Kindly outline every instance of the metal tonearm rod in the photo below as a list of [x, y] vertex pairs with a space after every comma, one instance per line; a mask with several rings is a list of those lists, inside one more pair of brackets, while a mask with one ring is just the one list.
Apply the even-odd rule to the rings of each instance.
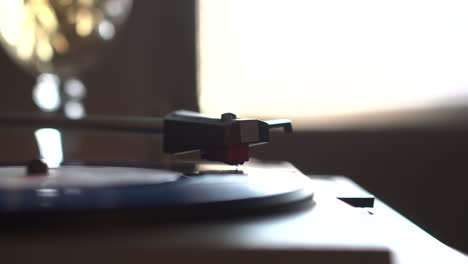
[[170, 113], [165, 118], [106, 116], [89, 116], [85, 118], [74, 120], [54, 115], [40, 114], [0, 114], [0, 127], [23, 127], [105, 131], [153, 134], [163, 134], [163, 151], [172, 154], [200, 150], [204, 159], [223, 162], [232, 165], [237, 165], [249, 160], [249, 147], [254, 145], [268, 143], [270, 139], [270, 129], [281, 128], [286, 132], [292, 132], [292, 126], [290, 120], [279, 120], [263, 121], [256, 119], [238, 119], [233, 113], [225, 113], [219, 118], [211, 117], [195, 112], [181, 110]]

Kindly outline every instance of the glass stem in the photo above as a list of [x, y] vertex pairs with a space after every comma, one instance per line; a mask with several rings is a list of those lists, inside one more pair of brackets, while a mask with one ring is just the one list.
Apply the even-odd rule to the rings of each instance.
[[[53, 113], [62, 114], [71, 119], [78, 119], [83, 118], [86, 114], [82, 101], [86, 94], [86, 89], [84, 85], [79, 79], [73, 78], [59, 78], [57, 75], [45, 73], [38, 76], [36, 85], [33, 90], [33, 100], [38, 108], [45, 113]], [[54, 168], [59, 166], [63, 160], [64, 156], [64, 150], [62, 144], [62, 134], [58, 129], [42, 128], [35, 131], [35, 136], [41, 158], [45, 161], [50, 168]], [[77, 141], [77, 138], [71, 137], [71, 141]]]

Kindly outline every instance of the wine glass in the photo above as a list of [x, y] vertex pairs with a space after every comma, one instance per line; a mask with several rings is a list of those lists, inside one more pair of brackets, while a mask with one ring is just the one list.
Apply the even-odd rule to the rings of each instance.
[[[76, 119], [83, 118], [86, 114], [82, 101], [86, 94], [86, 88], [77, 76], [82, 70], [91, 67], [110, 41], [114, 39], [118, 30], [125, 21], [129, 14], [132, 6], [132, 0], [0, 0], [0, 42], [8, 54], [19, 66], [32, 73], [37, 75], [37, 80], [33, 90], [33, 100], [39, 109], [44, 112], [63, 113], [67, 118]], [[38, 135], [42, 135], [47, 138], [48, 146], [56, 145], [51, 138], [60, 138], [59, 132], [55, 130], [47, 130], [36, 134], [41, 154], [55, 152], [41, 145]], [[54, 159], [59, 160], [60, 156]], [[50, 151], [41, 151], [47, 149]]]

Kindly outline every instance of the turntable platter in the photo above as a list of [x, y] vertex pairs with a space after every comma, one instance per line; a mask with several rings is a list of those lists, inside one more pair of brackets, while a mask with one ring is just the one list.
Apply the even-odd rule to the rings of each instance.
[[291, 165], [261, 166], [252, 163], [242, 167], [242, 171], [221, 169], [215, 166], [204, 168], [215, 168], [214, 170], [200, 169], [204, 166], [195, 166], [193, 171], [188, 173], [164, 168], [175, 167], [188, 167], [180, 164], [155, 168], [112, 166], [86, 166], [66, 165], [49, 171], [47, 175], [28, 175], [24, 167], [14, 166], [0, 166], [0, 214], [42, 212], [77, 212], [148, 209], [154, 212], [177, 211], [178, 214], [188, 214], [197, 210], [206, 209], [229, 213], [240, 210], [269, 208], [290, 205], [311, 199], [313, 194], [310, 188], [310, 180]]
[[22, 189], [46, 187], [51, 188], [66, 187], [70, 188], [79, 187], [97, 187], [124, 186], [162, 183], [175, 181], [180, 177], [180, 173], [168, 170], [156, 169], [132, 168], [116, 167], [104, 166], [100, 167], [96, 166], [65, 166], [55, 169], [50, 169], [47, 175], [41, 175], [33, 176], [27, 175], [24, 167], [15, 166], [17, 167], [0, 167], [0, 189]]

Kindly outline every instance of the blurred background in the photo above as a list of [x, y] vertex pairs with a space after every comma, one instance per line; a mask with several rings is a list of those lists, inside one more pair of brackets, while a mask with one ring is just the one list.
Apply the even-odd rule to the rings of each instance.
[[[82, 70], [79, 76], [88, 89], [83, 103], [88, 114], [160, 116], [177, 109], [199, 110], [214, 115], [230, 111], [242, 117], [275, 118], [291, 118], [296, 129], [293, 135], [273, 134], [273, 143], [254, 148], [254, 157], [275, 160], [288, 160], [308, 174], [344, 175], [351, 178], [440, 240], [464, 252], [468, 252], [468, 211], [464, 208], [468, 198], [465, 194], [468, 183], [468, 19], [464, 11], [468, 8], [466, 1], [387, 1], [227, 0], [204, 0], [194, 1], [149, 0], [134, 2], [129, 16], [113, 42], [101, 49], [95, 66]], [[161, 154], [160, 137], [119, 134], [111, 135], [85, 132], [64, 131], [62, 135], [66, 159], [111, 160], [156, 160], [167, 157]], [[0, 113], [6, 113], [38, 111], [31, 96], [36, 77], [13, 62], [4, 50], [0, 50]], [[0, 161], [15, 161], [28, 159], [37, 154], [32, 129], [1, 129], [0, 134]]]

